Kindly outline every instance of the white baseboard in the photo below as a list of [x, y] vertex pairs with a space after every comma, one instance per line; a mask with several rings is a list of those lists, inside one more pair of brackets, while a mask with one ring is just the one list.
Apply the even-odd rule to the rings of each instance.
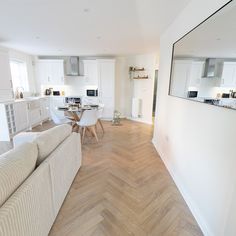
[[168, 161], [167, 162], [167, 158], [164, 158], [164, 153], [162, 153], [160, 149], [159, 150], [157, 144], [154, 139], [152, 142], [155, 148], [159, 154], [166, 167], [175, 183], [177, 187], [184, 199], [190, 210], [197, 222], [202, 231], [205, 236], [214, 236], [214, 235], [209, 228], [203, 217], [198, 208], [190, 196], [181, 182], [181, 181], [175, 173], [172, 167]]
[[132, 120], [134, 121], [143, 123], [151, 125], [154, 124], [152, 122], [145, 120], [140, 119], [142, 118], [137, 118], [127, 117], [127, 119]]

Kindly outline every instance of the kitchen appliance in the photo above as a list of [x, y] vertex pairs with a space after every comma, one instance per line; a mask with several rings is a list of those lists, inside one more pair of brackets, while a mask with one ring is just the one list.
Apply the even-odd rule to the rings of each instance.
[[65, 103], [68, 104], [72, 104], [81, 105], [81, 98], [79, 97], [65, 97]]
[[236, 92], [231, 91], [233, 92], [231, 92], [231, 97], [234, 98], [236, 98]]
[[79, 76], [79, 58], [74, 56], [70, 56], [72, 57], [67, 57], [65, 61], [65, 72], [66, 76]]
[[86, 92], [87, 96], [92, 97], [97, 97], [98, 95], [98, 90], [91, 89], [87, 89]]
[[51, 89], [46, 89], [45, 91], [45, 95], [48, 96], [52, 95], [51, 94]]
[[222, 93], [222, 98], [230, 98], [230, 94], [228, 93]]
[[198, 96], [198, 91], [188, 91], [188, 96], [187, 94], [188, 98], [194, 98]]
[[221, 100], [217, 99], [212, 99], [208, 98], [210, 99], [204, 99], [204, 103], [210, 104], [213, 105], [219, 105], [219, 101]]
[[53, 96], [60, 96], [60, 91], [53, 91]]

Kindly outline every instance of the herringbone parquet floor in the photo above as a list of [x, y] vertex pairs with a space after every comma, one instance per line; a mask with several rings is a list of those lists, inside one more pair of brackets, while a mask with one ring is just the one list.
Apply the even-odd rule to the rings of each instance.
[[83, 147], [83, 164], [75, 179], [50, 233], [50, 236], [87, 236], [91, 235], [96, 236], [124, 236], [128, 235], [143, 236], [173, 236], [178, 235], [183, 236], [192, 235], [197, 236], [202, 234], [197, 224], [160, 158], [154, 148], [151, 142], [152, 134], [152, 126], [130, 121], [124, 120], [122, 126], [118, 127], [111, 126], [111, 122], [104, 122], [106, 132], [102, 139], [100, 134], [100, 141], [97, 145], [92, 139], [87, 138]]

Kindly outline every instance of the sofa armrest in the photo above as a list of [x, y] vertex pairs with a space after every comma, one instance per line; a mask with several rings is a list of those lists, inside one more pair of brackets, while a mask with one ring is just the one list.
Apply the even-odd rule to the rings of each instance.
[[40, 132], [23, 132], [21, 133], [20, 133], [13, 137], [13, 146], [16, 147], [24, 143], [28, 142], [32, 142], [36, 137], [40, 135]]

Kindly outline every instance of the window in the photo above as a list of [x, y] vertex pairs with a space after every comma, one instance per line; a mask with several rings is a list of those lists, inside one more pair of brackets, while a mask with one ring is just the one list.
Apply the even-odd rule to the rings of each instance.
[[29, 91], [29, 87], [27, 71], [27, 66], [25, 62], [24, 61], [14, 60], [10, 60], [10, 64], [12, 79], [13, 89], [15, 92], [17, 88], [23, 88], [24, 91]]

